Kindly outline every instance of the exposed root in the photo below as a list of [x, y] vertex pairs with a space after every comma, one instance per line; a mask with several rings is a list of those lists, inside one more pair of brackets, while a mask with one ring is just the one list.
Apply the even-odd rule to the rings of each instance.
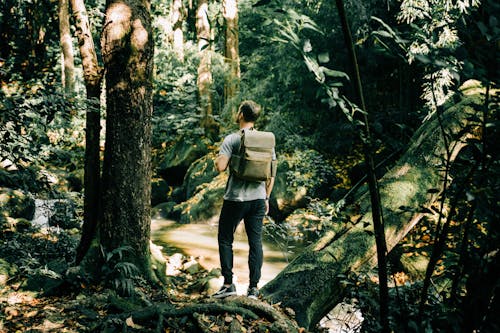
[[259, 326], [264, 327], [271, 332], [284, 332], [291, 333], [302, 331], [295, 322], [282, 312], [279, 307], [270, 305], [264, 302], [243, 297], [229, 297], [223, 300], [207, 299], [197, 300], [180, 305], [162, 303], [125, 314], [121, 314], [119, 317], [124, 325], [120, 328], [125, 331], [133, 331], [132, 327], [124, 323], [129, 322], [144, 328], [148, 327], [154, 332], [164, 332], [166, 328], [182, 327], [182, 331], [188, 332], [190, 328], [202, 332], [241, 332], [243, 327]]

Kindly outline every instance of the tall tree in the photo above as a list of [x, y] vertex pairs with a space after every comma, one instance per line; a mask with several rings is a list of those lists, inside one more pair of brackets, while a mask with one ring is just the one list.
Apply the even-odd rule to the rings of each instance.
[[345, 11], [343, 0], [336, 0], [336, 4], [338, 10], [345, 42], [348, 52], [352, 68], [353, 75], [352, 76], [355, 87], [356, 96], [361, 110], [358, 114], [361, 114], [360, 121], [363, 125], [361, 130], [363, 134], [361, 135], [363, 143], [364, 159], [365, 159], [367, 179], [370, 195], [372, 219], [377, 252], [377, 264], [379, 280], [379, 300], [381, 331], [385, 333], [390, 331], [388, 315], [389, 298], [387, 280], [387, 248], [383, 220], [382, 210], [373, 156], [374, 146], [372, 137], [365, 103], [357, 57], [348, 22], [347, 15]]
[[79, 44], [80, 53], [82, 60], [83, 72], [86, 89], [87, 100], [86, 125], [86, 141], [84, 175], [84, 189], [85, 193], [84, 202], [84, 221], [82, 229], [82, 236], [77, 250], [76, 261], [78, 263], [82, 260], [87, 251], [94, 236], [98, 220], [99, 212], [99, 201], [100, 193], [99, 189], [100, 177], [100, 98], [102, 75], [102, 70], [98, 63], [97, 55], [91, 32], [89, 20], [85, 6], [84, 0], [71, 0], [72, 11], [75, 19], [76, 32]]
[[213, 81], [211, 70], [211, 53], [210, 44], [211, 30], [208, 15], [208, 0], [199, 0], [196, 15], [196, 25], [198, 46], [200, 61], [198, 68], [198, 73], [197, 82], [201, 108], [201, 126], [205, 129], [205, 133], [210, 137], [216, 130], [215, 123], [212, 117], [213, 112], [211, 92], [211, 88]]
[[74, 55], [73, 46], [70, 29], [69, 14], [69, 5], [68, 0], [59, 0], [59, 10], [58, 14], [59, 18], [59, 28], [61, 49], [62, 63], [62, 71], [63, 85], [66, 93], [73, 93], [74, 91], [75, 84], [74, 67], [75, 69], [74, 60]]
[[[238, 10], [238, 0], [223, 0], [223, 14], [225, 21], [225, 60], [229, 67], [229, 74], [227, 75], [224, 90], [224, 97], [226, 105], [237, 94], [239, 89], [240, 71], [239, 46]], [[232, 111], [234, 112], [235, 106], [234, 106]]]
[[142, 273], [149, 274], [151, 268], [149, 251], [151, 214], [150, 210], [151, 184], [151, 119], [153, 106], [152, 91], [153, 58], [154, 44], [150, 13], [150, 2], [146, 0], [106, 0], [106, 16], [101, 41], [105, 72], [107, 109], [106, 126], [106, 137], [102, 181], [102, 217], [99, 227], [100, 245], [108, 252], [124, 246], [130, 247], [134, 252], [127, 254], [124, 260], [136, 265]]
[[173, 0], [172, 4], [171, 17], [171, 21], [173, 33], [173, 47], [179, 59], [182, 61], [184, 60], [184, 40], [183, 29], [184, 16], [183, 5], [182, 0]]

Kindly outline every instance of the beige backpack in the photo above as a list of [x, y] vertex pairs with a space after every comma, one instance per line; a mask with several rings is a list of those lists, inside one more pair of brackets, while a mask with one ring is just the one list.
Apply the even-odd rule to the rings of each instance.
[[232, 174], [241, 179], [249, 181], [265, 181], [276, 175], [276, 160], [273, 160], [273, 153], [275, 145], [275, 137], [272, 132], [260, 131], [252, 129], [245, 131], [241, 130], [241, 142], [239, 150], [237, 154], [233, 154], [230, 161], [230, 170]]

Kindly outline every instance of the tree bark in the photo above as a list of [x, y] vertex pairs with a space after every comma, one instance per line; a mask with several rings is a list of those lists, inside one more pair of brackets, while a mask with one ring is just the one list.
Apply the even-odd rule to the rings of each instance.
[[99, 205], [100, 189], [99, 191], [100, 175], [100, 98], [102, 75], [102, 70], [99, 66], [95, 46], [93, 41], [88, 17], [84, 2], [83, 0], [71, 0], [72, 11], [75, 19], [75, 25], [82, 62], [84, 79], [86, 88], [87, 96], [86, 129], [86, 142], [84, 172], [84, 219], [80, 243], [77, 249], [76, 262], [78, 265], [87, 252], [94, 237], [100, 209]]
[[59, 0], [59, 10], [58, 14], [59, 20], [59, 28], [61, 49], [62, 65], [62, 78], [64, 89], [66, 93], [70, 94], [74, 93], [75, 86], [74, 67], [74, 55], [73, 46], [70, 29], [69, 14], [69, 5], [68, 0]]
[[197, 81], [201, 110], [201, 127], [205, 129], [206, 135], [210, 137], [215, 135], [217, 131], [215, 123], [212, 117], [213, 111], [211, 93], [211, 88], [213, 80], [211, 70], [210, 29], [210, 24], [208, 18], [208, 0], [199, 0], [196, 15], [196, 25], [198, 46], [200, 61], [198, 68], [198, 74]]
[[134, 250], [122, 260], [135, 264], [148, 278], [151, 271], [149, 244], [150, 237], [151, 159], [151, 119], [153, 106], [152, 99], [153, 52], [154, 46], [150, 13], [150, 2], [145, 0], [107, 0], [106, 17], [101, 42], [105, 71], [107, 108], [105, 149], [102, 182], [102, 218], [99, 228], [100, 243], [107, 252], [123, 246], [129, 246]]
[[[229, 67], [229, 75], [227, 75], [224, 90], [224, 98], [226, 106], [237, 94], [239, 89], [240, 71], [239, 46], [238, 14], [238, 4], [237, 0], [223, 0], [223, 14], [226, 26], [225, 29], [225, 61]], [[232, 113], [235, 113], [236, 109], [236, 105], [233, 103]]]
[[[355, 209], [359, 217], [341, 233], [329, 232], [297, 257], [274, 279], [262, 288], [263, 295], [269, 301], [294, 310], [299, 324], [308, 329], [312, 328], [337, 304], [343, 300], [342, 275], [349, 273], [373, 268], [377, 262], [375, 239], [373, 233], [369, 194], [366, 188], [356, 196]], [[440, 188], [442, 174], [439, 169], [445, 152], [442, 136], [437, 119], [424, 123], [414, 136], [408, 150], [398, 162], [379, 182], [381, 200], [384, 204], [383, 210], [385, 221], [385, 234], [388, 252], [413, 228], [424, 215], [418, 209], [436, 200], [438, 193], [433, 194], [428, 190]], [[468, 95], [463, 101], [446, 110], [443, 116], [443, 123], [449, 136], [455, 139], [450, 143], [452, 161], [464, 146], [466, 137], [473, 132], [474, 128], [464, 131], [465, 126], [477, 126], [471, 123], [470, 116], [477, 113], [474, 108], [482, 103], [482, 97], [477, 86], [463, 89], [464, 94]]]
[[173, 0], [172, 7], [172, 11], [171, 18], [172, 22], [173, 38], [173, 45], [174, 51], [179, 59], [179, 60], [184, 61], [184, 37], [182, 28], [184, 19], [183, 11], [183, 7], [182, 0]]

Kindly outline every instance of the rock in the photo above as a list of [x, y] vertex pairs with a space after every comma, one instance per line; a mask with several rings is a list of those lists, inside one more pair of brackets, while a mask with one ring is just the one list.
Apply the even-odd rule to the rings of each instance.
[[0, 210], [6, 212], [8, 216], [15, 218], [24, 218], [30, 220], [33, 218], [35, 210], [35, 202], [31, 195], [21, 190], [15, 190], [7, 188], [0, 188]]
[[154, 206], [164, 202], [167, 202], [169, 199], [170, 188], [168, 184], [164, 179], [160, 178], [153, 178], [151, 182], [151, 205], [153, 205]]
[[201, 266], [196, 260], [192, 259], [184, 264], [182, 268], [182, 270], [192, 275], [198, 273], [202, 268]]
[[174, 202], [163, 202], [153, 207], [152, 212], [152, 218], [155, 219], [167, 219], [172, 218], [172, 214], [174, 207], [177, 204]]
[[278, 163], [277, 174], [272, 195], [270, 215], [280, 220], [282, 220], [297, 208], [303, 208], [307, 206], [310, 197], [323, 199], [329, 196], [334, 185], [340, 181], [336, 176], [336, 172], [327, 160], [318, 152], [314, 150], [309, 150], [301, 151], [297, 150], [292, 154], [278, 156]]
[[192, 163], [188, 170], [184, 179], [183, 185], [185, 190], [185, 197], [190, 198], [201, 189], [200, 185], [207, 183], [209, 183], [219, 174], [214, 165], [216, 154], [213, 152], [206, 155]]
[[182, 268], [183, 256], [183, 255], [179, 253], [176, 253], [171, 256], [168, 259], [166, 267], [166, 274], [171, 276], [175, 276], [179, 274], [180, 274], [180, 269]]
[[174, 216], [179, 216], [179, 222], [184, 224], [191, 223], [209, 223], [217, 219], [221, 209], [223, 201], [223, 196], [227, 179], [227, 173], [221, 173], [210, 182], [203, 184], [197, 193], [186, 201], [176, 206], [173, 213]]
[[186, 172], [193, 162], [199, 158], [207, 154], [209, 143], [207, 139], [203, 139], [200, 137], [181, 137], [176, 139], [172, 145], [168, 147], [162, 161], [158, 167], [158, 172], [169, 184], [176, 185], [181, 185], [184, 179]]
[[215, 278], [210, 278], [207, 282], [205, 286], [205, 292], [209, 295], [213, 294], [218, 291], [221, 287], [223, 283], [223, 277], [217, 277], [219, 278], [213, 277]]

